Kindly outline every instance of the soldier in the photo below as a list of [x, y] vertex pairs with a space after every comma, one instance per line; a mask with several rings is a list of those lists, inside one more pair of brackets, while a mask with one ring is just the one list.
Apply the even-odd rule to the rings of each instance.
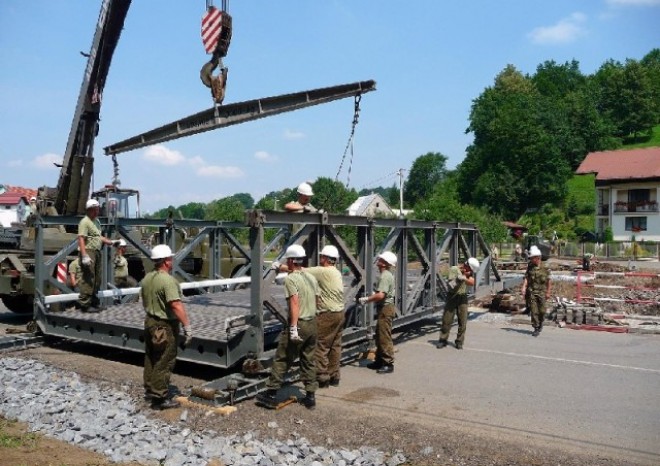
[[302, 182], [297, 188], [297, 201], [293, 201], [285, 204], [284, 208], [286, 212], [305, 213], [313, 213], [318, 211], [310, 202], [313, 193], [311, 185], [306, 182]]
[[317, 297], [319, 293], [318, 282], [312, 275], [302, 270], [302, 266], [307, 254], [301, 245], [291, 245], [287, 249], [284, 257], [287, 261], [286, 265], [289, 271], [284, 283], [285, 291], [289, 312], [289, 327], [284, 329], [279, 337], [279, 342], [271, 370], [270, 376], [266, 384], [267, 390], [257, 396], [257, 401], [265, 406], [272, 407], [277, 404], [277, 390], [281, 387], [286, 373], [295, 359], [299, 357], [301, 373], [301, 380], [304, 384], [306, 395], [298, 401], [308, 409], [312, 409], [316, 406], [315, 393], [318, 387], [314, 357], [316, 348], [317, 336]]
[[113, 261], [114, 269], [114, 279], [115, 285], [119, 288], [128, 288], [137, 287], [137, 281], [129, 275], [128, 262], [125, 256], [127, 245], [124, 239], [120, 239], [119, 244], [117, 248], [117, 252]]
[[374, 362], [370, 363], [367, 367], [376, 371], [380, 374], [392, 373], [394, 369], [393, 365], [394, 361], [394, 350], [392, 336], [392, 327], [394, 318], [396, 314], [395, 304], [396, 296], [395, 278], [390, 269], [396, 266], [397, 260], [397, 256], [388, 250], [378, 255], [377, 264], [380, 274], [379, 280], [376, 286], [375, 291], [371, 296], [358, 298], [358, 302], [362, 305], [372, 302], [376, 303], [377, 314], [376, 337], [376, 342], [377, 348]]
[[69, 284], [72, 290], [76, 290], [80, 281], [82, 276], [82, 272], [80, 264], [80, 259], [76, 258], [69, 264], [68, 269], [68, 274]]
[[523, 281], [522, 288], [522, 294], [525, 299], [527, 308], [530, 312], [532, 325], [534, 329], [532, 336], [538, 337], [542, 330], [545, 313], [545, 306], [546, 300], [550, 298], [551, 284], [550, 275], [550, 271], [542, 264], [541, 259], [542, 254], [540, 250], [537, 246], [531, 246], [529, 253], [530, 259]]
[[458, 319], [458, 329], [455, 344], [456, 349], [461, 350], [463, 347], [468, 315], [468, 305], [467, 292], [468, 286], [474, 286], [475, 282], [475, 275], [479, 268], [479, 261], [475, 258], [469, 258], [461, 267], [453, 265], [450, 269], [448, 278], [449, 288], [442, 320], [442, 325], [438, 344], [438, 348], [443, 348], [447, 346], [447, 342], [452, 324], [454, 320], [455, 313]]
[[151, 405], [153, 409], [161, 410], [179, 407], [179, 403], [168, 396], [168, 389], [178, 350], [177, 343], [180, 328], [182, 324], [185, 338], [184, 345], [189, 345], [193, 337], [188, 316], [182, 301], [182, 291], [176, 279], [170, 275], [173, 264], [171, 249], [166, 245], [156, 245], [151, 252], [151, 258], [154, 262], [154, 270], [144, 277], [141, 290], [142, 300], [146, 314], [145, 321], [145, 358], [143, 375], [145, 391], [145, 398], [151, 400]]
[[89, 199], [86, 204], [86, 216], [81, 219], [78, 229], [78, 245], [80, 261], [82, 268], [82, 276], [79, 285], [80, 294], [78, 303], [82, 312], [99, 312], [103, 310], [100, 304], [97, 294], [100, 288], [101, 274], [101, 250], [104, 244], [119, 246], [119, 241], [114, 241], [102, 236], [100, 223], [97, 218], [99, 213], [99, 202], [93, 199]]

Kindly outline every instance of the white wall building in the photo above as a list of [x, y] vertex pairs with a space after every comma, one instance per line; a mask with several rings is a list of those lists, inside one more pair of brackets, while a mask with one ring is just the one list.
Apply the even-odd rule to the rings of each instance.
[[589, 153], [577, 170], [576, 174], [594, 174], [596, 193], [596, 232], [601, 235], [607, 227], [611, 228], [614, 241], [630, 241], [634, 235], [637, 241], [660, 241], [660, 147]]

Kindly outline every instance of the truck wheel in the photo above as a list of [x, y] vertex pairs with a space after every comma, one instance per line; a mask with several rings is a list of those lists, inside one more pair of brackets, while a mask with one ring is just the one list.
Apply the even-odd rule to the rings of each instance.
[[33, 297], [28, 295], [20, 295], [16, 296], [4, 295], [2, 299], [3, 304], [11, 311], [18, 314], [33, 314]]

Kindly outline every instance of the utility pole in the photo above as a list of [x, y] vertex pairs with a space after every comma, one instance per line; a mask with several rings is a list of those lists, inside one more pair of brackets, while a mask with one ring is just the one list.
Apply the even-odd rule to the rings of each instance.
[[403, 217], [403, 172], [406, 170], [402, 168], [401, 167], [398, 171], [399, 181], [399, 192], [400, 208], [399, 217]]

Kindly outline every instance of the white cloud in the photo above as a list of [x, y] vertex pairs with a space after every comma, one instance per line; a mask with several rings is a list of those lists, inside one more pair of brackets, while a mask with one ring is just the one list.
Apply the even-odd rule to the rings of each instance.
[[292, 130], [286, 129], [283, 136], [285, 140], [292, 140], [301, 139], [305, 137], [305, 134], [301, 132]]
[[32, 161], [31, 165], [39, 169], [57, 169], [54, 164], [62, 164], [62, 156], [55, 154], [51, 153], [47, 153], [42, 155], [38, 156]]
[[185, 162], [186, 158], [178, 151], [171, 150], [162, 145], [156, 145], [146, 149], [143, 156], [145, 160], [168, 166], [178, 165], [179, 164]]
[[200, 176], [208, 177], [227, 178], [235, 178], [242, 177], [244, 174], [240, 168], [231, 166], [225, 166], [205, 165], [196, 169], [196, 174]]
[[277, 156], [271, 154], [265, 151], [258, 151], [254, 153], [254, 158], [261, 161], [268, 162], [273, 162], [277, 160]]
[[206, 164], [202, 157], [198, 156], [195, 156], [188, 159], [187, 160], [188, 163], [194, 167], [201, 167], [205, 165], [207, 165]]
[[23, 161], [19, 159], [17, 160], [11, 160], [5, 164], [9, 167], [19, 167], [23, 165]]
[[611, 5], [630, 6], [660, 6], [660, 0], [607, 0], [607, 3]]
[[565, 44], [570, 43], [586, 33], [586, 31], [583, 25], [587, 18], [583, 13], [576, 12], [566, 18], [562, 19], [555, 25], [535, 28], [528, 35], [533, 43], [542, 45], [551, 44]]

